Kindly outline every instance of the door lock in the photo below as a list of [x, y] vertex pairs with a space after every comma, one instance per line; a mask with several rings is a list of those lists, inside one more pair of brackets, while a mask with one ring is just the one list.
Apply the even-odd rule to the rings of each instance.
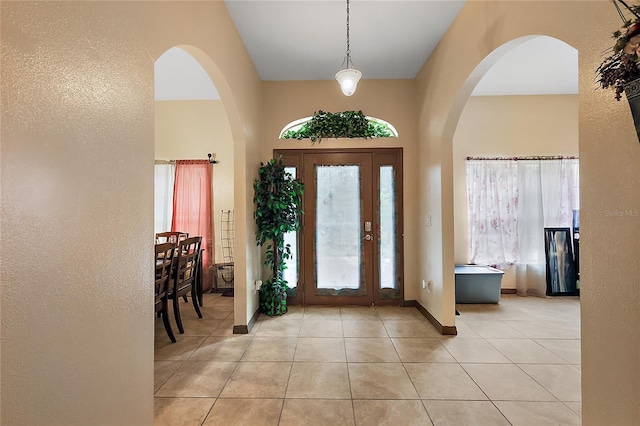
[[369, 221], [365, 221], [364, 226], [365, 233], [366, 232], [371, 232], [371, 222]]

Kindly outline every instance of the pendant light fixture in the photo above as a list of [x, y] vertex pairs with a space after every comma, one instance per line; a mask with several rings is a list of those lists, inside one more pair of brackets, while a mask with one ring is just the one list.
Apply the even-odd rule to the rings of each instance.
[[357, 88], [357, 85], [363, 74], [355, 68], [351, 60], [350, 53], [349, 24], [349, 0], [346, 0], [346, 10], [347, 14], [346, 25], [346, 55], [340, 71], [334, 76], [339, 83], [342, 91], [345, 96], [350, 96], [354, 94]]

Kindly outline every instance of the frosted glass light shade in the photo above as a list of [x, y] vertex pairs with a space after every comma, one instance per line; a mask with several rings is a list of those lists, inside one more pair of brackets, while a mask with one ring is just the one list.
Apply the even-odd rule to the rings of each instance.
[[362, 76], [361, 72], [355, 69], [345, 69], [338, 72], [335, 77], [339, 83], [342, 91], [345, 96], [350, 96], [354, 94], [357, 88], [357, 84]]

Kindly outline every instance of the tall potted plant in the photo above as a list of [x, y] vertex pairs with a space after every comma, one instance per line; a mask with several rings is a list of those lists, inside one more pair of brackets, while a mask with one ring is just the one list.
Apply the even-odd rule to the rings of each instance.
[[285, 260], [291, 257], [290, 245], [284, 245], [284, 235], [299, 228], [300, 224], [301, 205], [303, 189], [303, 184], [286, 172], [282, 157], [271, 160], [265, 164], [261, 163], [258, 179], [254, 182], [254, 191], [255, 217], [257, 228], [256, 240], [258, 245], [262, 246], [270, 242], [266, 247], [266, 259], [263, 266], [271, 268], [272, 276], [260, 287], [259, 302], [259, 310], [268, 316], [281, 315], [288, 311], [286, 302], [288, 285], [282, 273], [286, 268]]

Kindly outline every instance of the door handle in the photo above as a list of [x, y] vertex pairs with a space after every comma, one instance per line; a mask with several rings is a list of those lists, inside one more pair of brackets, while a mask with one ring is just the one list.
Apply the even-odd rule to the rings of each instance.
[[364, 239], [368, 241], [372, 240], [372, 236], [370, 234], [366, 234], [364, 237]]

